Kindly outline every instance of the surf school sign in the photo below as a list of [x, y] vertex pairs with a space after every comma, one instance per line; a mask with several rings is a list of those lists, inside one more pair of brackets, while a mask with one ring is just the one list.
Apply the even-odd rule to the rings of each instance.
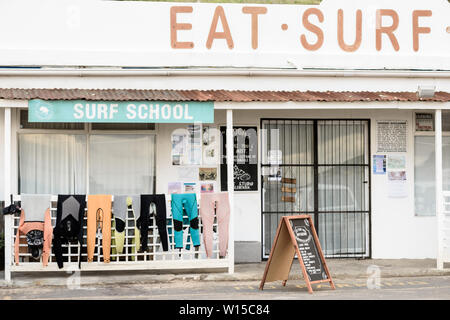
[[28, 122], [76, 122], [107, 123], [206, 123], [214, 123], [214, 106], [213, 102], [189, 102], [133, 101], [120, 102], [114, 101], [87, 101], [83, 100], [65, 101], [46, 101], [37, 99], [29, 101]]

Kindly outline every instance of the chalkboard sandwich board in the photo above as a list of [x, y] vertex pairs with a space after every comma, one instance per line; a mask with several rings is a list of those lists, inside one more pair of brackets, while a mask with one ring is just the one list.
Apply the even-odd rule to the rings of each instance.
[[279, 280], [283, 281], [284, 287], [285, 286], [296, 254], [301, 267], [304, 279], [306, 283], [309, 293], [313, 293], [312, 284], [325, 283], [329, 283], [332, 289], [335, 289], [334, 283], [329, 272], [311, 217], [308, 215], [299, 215], [295, 216], [283, 216], [280, 221], [269, 257], [260, 286], [262, 291], [265, 283]]

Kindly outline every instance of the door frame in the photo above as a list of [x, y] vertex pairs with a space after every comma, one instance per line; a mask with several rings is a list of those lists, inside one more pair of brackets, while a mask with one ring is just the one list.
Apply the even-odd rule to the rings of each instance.
[[[320, 232], [317, 224], [318, 220], [318, 183], [318, 146], [317, 142], [318, 134], [318, 121], [367, 121], [367, 160], [368, 178], [368, 230], [367, 235], [368, 239], [368, 255], [361, 257], [339, 257], [339, 258], [362, 259], [371, 259], [372, 255], [372, 174], [371, 165], [372, 161], [371, 142], [371, 118], [270, 118], [264, 117], [266, 118], [260, 118], [260, 134], [261, 136], [264, 129], [263, 124], [264, 121], [292, 120], [297, 121], [313, 121], [313, 142], [314, 158], [313, 163], [314, 189], [314, 222], [317, 232]], [[263, 152], [266, 148], [262, 144], [262, 137], [260, 136], [261, 145], [259, 150], [260, 154], [259, 158], [261, 159], [260, 166], [260, 181], [261, 221], [261, 253], [262, 261], [265, 261], [269, 258], [264, 256], [264, 212], [263, 193], [264, 183], [262, 166]]]

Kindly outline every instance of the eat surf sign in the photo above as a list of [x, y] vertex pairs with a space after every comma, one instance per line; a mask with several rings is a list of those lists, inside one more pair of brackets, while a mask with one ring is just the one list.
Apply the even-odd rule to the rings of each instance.
[[44, 7], [41, 1], [19, 0], [2, 0], [0, 4], [0, 29], [4, 30], [0, 44], [0, 66], [67, 66], [157, 68], [188, 67], [221, 67], [298, 69], [321, 68], [344, 69], [412, 69], [449, 70], [450, 32], [450, 3], [446, 0], [322, 0], [319, 5], [299, 5], [222, 3], [195, 3], [179, 2], [46, 0]]
[[29, 100], [28, 122], [68, 122], [111, 123], [214, 123], [214, 106], [213, 102], [191, 102], [141, 101], [89, 101], [81, 100], [65, 101], [61, 100], [51, 101], [46, 101], [38, 99]]

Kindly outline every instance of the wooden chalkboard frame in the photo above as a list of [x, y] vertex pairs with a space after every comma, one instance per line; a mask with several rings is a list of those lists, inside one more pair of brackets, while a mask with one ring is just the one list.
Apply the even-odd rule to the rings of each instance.
[[[309, 215], [297, 215], [295, 216], [283, 216], [280, 221], [266, 266], [260, 286], [260, 290], [263, 290], [265, 282], [269, 282], [273, 281], [282, 280], [282, 285], [286, 287], [288, 277], [296, 254], [301, 267], [304, 279], [306, 283], [309, 294], [313, 293], [312, 284], [325, 283], [329, 283], [332, 289], [334, 290], [335, 286], [326, 263], [320, 244], [312, 219]], [[309, 222], [316, 247], [323, 265], [324, 270], [327, 275], [327, 279], [314, 281], [310, 281], [293, 231], [290, 224], [290, 220], [296, 220], [298, 219], [307, 219]]]

